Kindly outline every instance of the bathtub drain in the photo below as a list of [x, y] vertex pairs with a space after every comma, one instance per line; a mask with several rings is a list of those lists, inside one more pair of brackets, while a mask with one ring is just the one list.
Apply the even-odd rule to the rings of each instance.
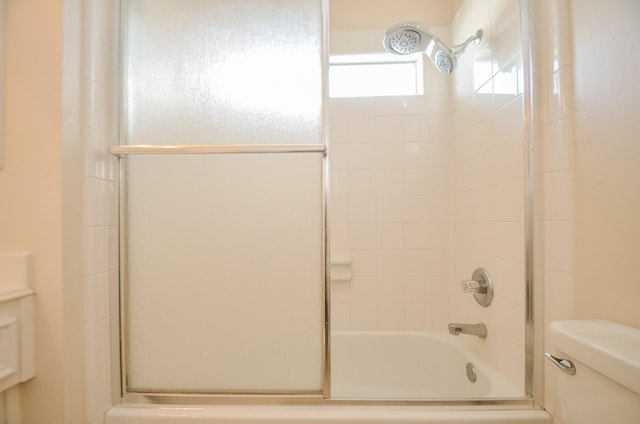
[[475, 368], [475, 366], [470, 362], [469, 361], [466, 365], [466, 373], [468, 378], [470, 382], [475, 383], [477, 379], [477, 374]]

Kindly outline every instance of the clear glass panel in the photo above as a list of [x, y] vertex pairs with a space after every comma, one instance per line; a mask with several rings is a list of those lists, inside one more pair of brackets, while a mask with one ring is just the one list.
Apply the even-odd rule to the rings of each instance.
[[[330, 32], [331, 55], [369, 55], [383, 53], [382, 40], [388, 26], [402, 21], [386, 22], [380, 16], [395, 16], [422, 24], [449, 46], [462, 42], [481, 28], [488, 34], [479, 45], [470, 44], [458, 59], [458, 65], [451, 75], [442, 74], [427, 60], [424, 65], [424, 95], [357, 98], [330, 98], [329, 107], [331, 192], [329, 214], [331, 233], [331, 396], [340, 399], [455, 399], [522, 398], [525, 394], [525, 270], [527, 266], [525, 252], [525, 198], [527, 183], [524, 167], [527, 151], [524, 141], [522, 62], [519, 1], [482, 2], [463, 0], [450, 7], [449, 3], [401, 1], [382, 3], [353, 15], [348, 3], [339, 1], [331, 2], [331, 15], [341, 24]], [[461, 291], [459, 282], [472, 278], [475, 268], [486, 268], [493, 279], [496, 294], [490, 307], [480, 307], [472, 294]], [[448, 323], [460, 323], [460, 335], [448, 334]], [[489, 336], [481, 338], [476, 322], [485, 324]], [[372, 30], [362, 30], [363, 21], [371, 25]]]
[[322, 71], [322, 17], [320, 0], [243, 0], [129, 0], [125, 2], [126, 15], [124, 65], [124, 144], [308, 144], [321, 143]]
[[136, 392], [318, 392], [322, 389], [323, 366], [323, 257], [322, 154], [132, 156], [126, 159], [127, 199], [127, 328], [128, 390]]

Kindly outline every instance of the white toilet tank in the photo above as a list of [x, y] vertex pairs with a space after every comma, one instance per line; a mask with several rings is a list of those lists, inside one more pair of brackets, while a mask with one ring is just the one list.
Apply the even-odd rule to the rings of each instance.
[[640, 424], [640, 330], [608, 321], [554, 321], [549, 327], [549, 343], [555, 350], [553, 356], [571, 361], [575, 369], [575, 375], [571, 375], [557, 367], [551, 377], [555, 393], [552, 407], [554, 418], [563, 424]]

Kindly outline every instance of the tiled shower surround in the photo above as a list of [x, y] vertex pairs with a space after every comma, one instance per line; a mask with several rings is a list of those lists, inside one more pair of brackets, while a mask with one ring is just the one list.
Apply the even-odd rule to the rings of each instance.
[[118, 354], [118, 333], [109, 333], [118, 327], [118, 214], [117, 159], [109, 153], [109, 147], [117, 142], [117, 112], [116, 105], [118, 88], [115, 58], [118, 44], [115, 30], [118, 13], [118, 0], [93, 0], [84, 3], [82, 35], [84, 40], [82, 69], [83, 105], [82, 129], [83, 135], [83, 177], [84, 181], [83, 206], [83, 287], [85, 303], [85, 359], [86, 423], [91, 424], [104, 423], [104, 413], [111, 405], [111, 391], [112, 371], [117, 376], [120, 371], [111, 367], [111, 357]]
[[[429, 28], [439, 37], [459, 44], [481, 27], [485, 34], [480, 45], [470, 45], [451, 76], [439, 73], [427, 59], [425, 66], [425, 95], [409, 97], [331, 99], [329, 125], [331, 184], [330, 212], [332, 257], [352, 259], [352, 281], [332, 281], [331, 286], [333, 329], [372, 330], [446, 330], [448, 322], [487, 323], [491, 337], [484, 341], [462, 337], [521, 388], [524, 383], [524, 146], [523, 89], [519, 13], [517, 1], [494, 1], [488, 2], [463, 2], [449, 28]], [[477, 267], [485, 267], [495, 279], [495, 300], [489, 309], [479, 306], [470, 294], [460, 292], [459, 282], [470, 277]], [[331, 46], [335, 50], [353, 49], [362, 35], [356, 30], [350, 37], [342, 31]]]
[[[525, 181], [525, 132], [523, 106], [524, 87], [520, 35], [520, 14], [518, 2], [494, 0], [490, 2], [463, 2], [451, 25], [453, 40], [461, 40], [481, 27], [485, 34], [481, 43], [462, 57], [451, 82], [451, 156], [452, 164], [452, 271], [450, 285], [451, 307], [448, 319], [457, 322], [482, 322], [487, 325], [490, 336], [485, 340], [464, 336], [467, 342], [519, 388], [524, 388], [525, 268], [525, 247], [524, 202], [526, 190]], [[495, 295], [492, 304], [486, 308], [479, 306], [470, 294], [460, 291], [459, 282], [470, 277], [473, 270], [479, 267], [487, 269], [493, 278]]]
[[330, 190], [331, 254], [333, 258], [351, 258], [352, 276], [351, 281], [333, 281], [331, 285], [333, 329], [382, 330], [424, 329], [437, 328], [443, 324], [439, 318], [448, 308], [447, 284], [450, 270], [450, 188], [448, 91], [445, 77], [427, 67], [427, 88], [424, 96], [331, 99], [329, 104]]
[[[489, 344], [467, 339], [516, 383], [522, 384], [523, 315], [522, 210], [522, 94], [517, 1], [465, 1], [449, 29], [439, 29], [438, 35], [455, 45], [482, 27], [486, 36], [480, 46], [470, 46], [452, 77], [443, 76], [426, 62], [426, 95], [412, 98], [332, 99], [329, 105], [331, 182], [331, 245], [333, 257], [351, 257], [353, 280], [332, 282], [332, 328], [384, 330], [423, 329], [443, 330], [449, 321], [485, 321], [494, 336]], [[83, 33], [85, 37], [83, 74], [84, 146], [84, 250], [86, 423], [103, 423], [103, 413], [117, 398], [111, 392], [111, 379], [119, 373], [111, 368], [111, 355], [117, 355], [118, 334], [108, 332], [117, 318], [117, 229], [116, 160], [107, 152], [110, 145], [117, 142], [115, 49], [117, 1], [92, 0], [84, 3]], [[554, 108], [553, 84], [567, 69], [562, 67], [540, 75], [541, 93], [549, 93], [544, 133], [549, 150], [545, 148], [538, 196], [548, 198], [543, 232], [547, 234], [548, 256], [538, 254], [538, 271], [545, 275], [549, 293], [547, 320], [572, 316], [565, 303], [554, 301], [556, 292], [570, 299], [573, 294], [571, 244], [571, 201], [559, 201], [571, 193], [570, 137], [563, 109]], [[475, 265], [488, 268], [498, 283], [493, 307], [484, 310], [458, 288], [460, 278], [469, 278]], [[551, 44], [558, 26], [550, 25], [539, 37]], [[552, 48], [540, 49], [540, 54], [552, 56]], [[553, 58], [538, 57], [545, 63], [556, 63]], [[533, 19], [547, 20], [542, 14]]]

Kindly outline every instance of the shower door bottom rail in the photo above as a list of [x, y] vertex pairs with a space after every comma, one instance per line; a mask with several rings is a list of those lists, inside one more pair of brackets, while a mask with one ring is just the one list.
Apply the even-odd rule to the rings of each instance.
[[110, 153], [119, 157], [131, 155], [181, 154], [228, 154], [251, 153], [257, 154], [264, 153], [305, 153], [314, 152], [321, 153], [326, 156], [326, 146], [321, 144], [297, 145], [290, 145], [266, 144], [264, 145], [119, 145], [110, 147]]

